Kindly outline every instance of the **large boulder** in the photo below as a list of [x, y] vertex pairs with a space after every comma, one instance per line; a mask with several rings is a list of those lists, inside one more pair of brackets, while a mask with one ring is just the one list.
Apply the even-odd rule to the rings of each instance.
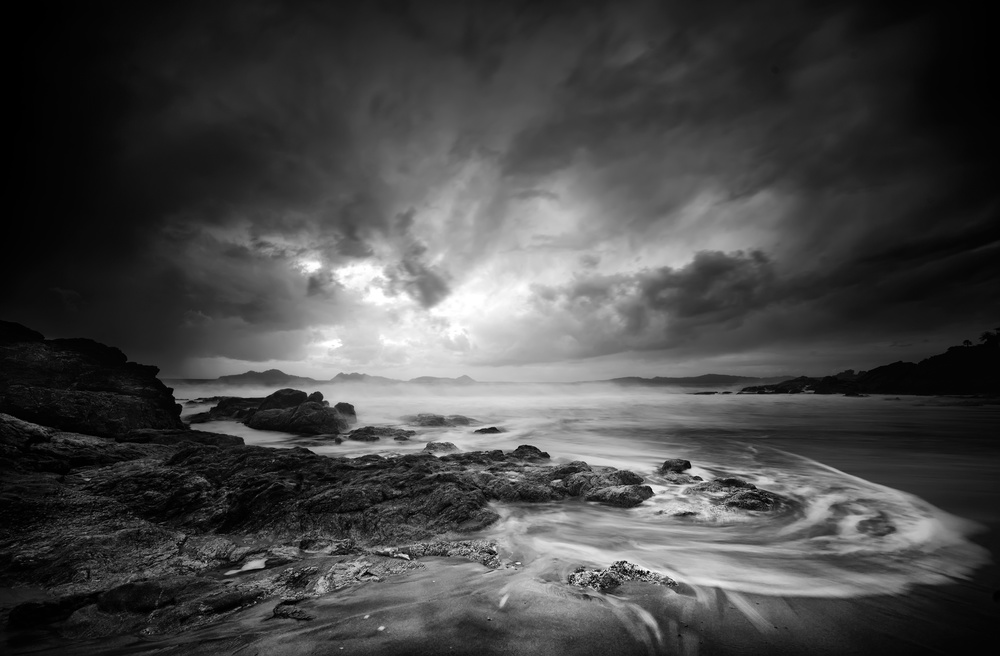
[[64, 430], [107, 437], [118, 437], [136, 429], [184, 429], [180, 418], [181, 406], [175, 402], [171, 390], [158, 379], [156, 367], [129, 362], [121, 351], [88, 339], [43, 339], [41, 335], [16, 323], [0, 322], [0, 411], [31, 422]]
[[585, 500], [594, 501], [620, 507], [633, 507], [652, 497], [654, 493], [648, 485], [633, 484], [604, 487], [592, 491], [586, 495]]
[[[259, 405], [257, 410], [262, 411], [278, 409], [278, 410], [295, 408], [301, 404], [307, 402], [308, 396], [306, 392], [299, 390], [284, 387], [266, 397]], [[319, 398], [319, 403], [323, 400]]]
[[334, 407], [345, 418], [348, 423], [353, 424], [357, 423], [357, 417], [355, 408], [352, 404], [344, 402], [337, 402]]
[[189, 424], [205, 423], [210, 421], [229, 420], [246, 420], [255, 412], [265, 399], [261, 397], [250, 398], [244, 397], [222, 397], [218, 399], [217, 404], [205, 412], [193, 414], [185, 418]]
[[335, 434], [345, 431], [349, 425], [347, 421], [336, 409], [314, 402], [307, 401], [296, 406], [282, 409], [275, 408], [258, 410], [246, 420], [246, 425], [251, 428], [262, 430], [271, 430], [310, 435]]

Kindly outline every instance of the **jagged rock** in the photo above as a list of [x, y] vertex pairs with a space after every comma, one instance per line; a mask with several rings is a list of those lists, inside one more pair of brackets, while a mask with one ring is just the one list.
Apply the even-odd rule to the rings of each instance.
[[390, 438], [399, 441], [406, 441], [410, 437], [416, 435], [416, 431], [384, 426], [366, 426], [352, 431], [346, 435], [347, 439], [362, 441], [374, 441], [383, 437]]
[[682, 459], [667, 459], [663, 463], [658, 470], [662, 473], [680, 473], [692, 467], [690, 461]]
[[0, 321], [0, 411], [31, 422], [64, 430], [109, 437], [127, 434], [130, 430], [144, 428], [183, 429], [184, 425], [179, 418], [182, 407], [174, 401], [171, 391], [157, 378], [158, 368], [127, 361], [122, 351], [88, 339], [41, 339], [39, 334], [19, 324]]
[[290, 619], [300, 621], [308, 621], [314, 619], [314, 616], [310, 614], [303, 609], [297, 606], [300, 600], [300, 598], [280, 601], [273, 609], [272, 614], [273, 618], [279, 618]]
[[431, 453], [444, 452], [457, 450], [457, 446], [450, 442], [443, 442], [434, 441], [426, 443], [424, 450]]
[[714, 503], [731, 508], [758, 511], [769, 511], [792, 506], [791, 500], [769, 491], [759, 489], [754, 485], [742, 479], [733, 477], [721, 477], [705, 482], [701, 482], [684, 490], [684, 494], [699, 494], [709, 496]]
[[230, 420], [243, 421], [253, 414], [264, 400], [263, 397], [252, 398], [238, 397], [222, 397], [217, 400], [217, 404], [205, 412], [190, 415], [184, 419], [190, 424], [204, 423], [209, 421]]
[[496, 543], [485, 540], [473, 540], [471, 541], [438, 541], [418, 543], [390, 549], [388, 553], [393, 556], [404, 555], [411, 559], [416, 559], [428, 556], [441, 556], [466, 558], [480, 563], [494, 569], [501, 567], [502, 563]]
[[526, 459], [549, 459], [550, 455], [546, 452], [544, 452], [533, 446], [529, 445], [520, 445], [513, 451], [512, 455], [517, 458]]
[[358, 422], [355, 408], [352, 404], [344, 402], [337, 402], [334, 407], [345, 418], [350, 425]]
[[572, 474], [585, 471], [590, 472], [591, 468], [586, 462], [580, 461], [572, 461], [572, 462], [562, 465], [555, 466], [551, 472], [552, 479], [562, 479]]
[[477, 429], [473, 433], [482, 434], [496, 434], [504, 432], [500, 428], [493, 426], [485, 428]]
[[312, 402], [323, 403], [324, 397], [322, 393], [318, 391], [314, 391], [307, 396], [306, 400]]
[[243, 438], [237, 436], [196, 430], [158, 429], [138, 429], [130, 431], [127, 435], [116, 437], [116, 442], [127, 443], [173, 445], [185, 442], [223, 447], [237, 446], [245, 444]]
[[588, 570], [582, 566], [569, 575], [568, 580], [570, 584], [602, 591], [612, 590], [629, 581], [644, 582], [671, 587], [676, 587], [678, 583], [669, 577], [649, 571], [623, 560], [617, 561], [607, 568], [599, 570]]
[[585, 498], [588, 501], [595, 501], [621, 507], [632, 507], [638, 505], [654, 495], [653, 490], [647, 485], [631, 484], [599, 488], [588, 493]]
[[781, 503], [780, 497], [768, 491], [757, 489], [740, 489], [727, 496], [722, 503], [726, 506], [738, 508], [746, 510], [763, 511], [768, 511], [772, 510]]

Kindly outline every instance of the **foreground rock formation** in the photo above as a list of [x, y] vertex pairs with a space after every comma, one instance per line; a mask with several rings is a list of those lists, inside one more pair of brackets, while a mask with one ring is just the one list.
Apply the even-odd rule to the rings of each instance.
[[[501, 564], [494, 545], [484, 542], [440, 542], [439, 535], [477, 531], [498, 520], [492, 501], [542, 502], [582, 496], [625, 506], [646, 498], [638, 474], [583, 464], [551, 465], [548, 454], [526, 444], [513, 451], [451, 453], [440, 458], [427, 452], [386, 458], [374, 454], [352, 459], [322, 457], [302, 448], [276, 449], [243, 445], [238, 437], [184, 430], [140, 431], [119, 441], [62, 431], [0, 414], [0, 578], [6, 586], [40, 586], [52, 592], [54, 601], [14, 607], [9, 620], [16, 628], [57, 623], [64, 635], [101, 635], [124, 631], [172, 631], [217, 619], [234, 610], [280, 595], [322, 594], [348, 583], [372, 580], [407, 569], [423, 555], [457, 555], [495, 567]], [[244, 573], [232, 584], [204, 574], [224, 569]]]
[[[141, 632], [147, 635], [191, 629], [272, 598], [274, 619], [307, 622], [311, 617], [301, 600], [421, 567], [419, 559], [431, 556], [463, 557], [493, 568], [507, 566], [492, 542], [457, 537], [482, 530], [500, 519], [494, 503], [586, 500], [627, 508], [654, 495], [638, 473], [582, 463], [552, 464], [549, 454], [527, 444], [510, 451], [460, 452], [453, 443], [430, 442], [425, 452], [351, 458], [320, 456], [304, 448], [276, 449], [245, 445], [240, 437], [193, 430], [180, 422], [171, 391], [155, 379], [156, 368], [129, 363], [121, 352], [88, 340], [48, 340], [16, 324], [3, 324], [0, 352], [4, 362], [0, 420], [0, 586], [44, 590], [47, 598], [15, 605], [1, 620], [20, 635], [53, 630], [62, 637], [96, 637]], [[343, 432], [357, 413], [347, 402], [331, 407], [319, 394], [284, 388], [263, 399], [220, 398], [207, 416], [240, 418], [250, 426], [311, 434]], [[390, 427], [364, 427], [347, 436], [352, 439], [407, 439], [416, 432]], [[459, 416], [420, 415], [413, 420], [419, 426], [469, 425], [473, 420]]]
[[184, 429], [180, 419], [181, 407], [173, 400], [172, 391], [157, 378], [158, 368], [127, 361], [122, 351], [88, 339], [45, 339], [41, 334], [15, 323], [0, 321], [0, 411], [48, 426], [95, 435], [113, 437], [125, 435], [135, 429]]

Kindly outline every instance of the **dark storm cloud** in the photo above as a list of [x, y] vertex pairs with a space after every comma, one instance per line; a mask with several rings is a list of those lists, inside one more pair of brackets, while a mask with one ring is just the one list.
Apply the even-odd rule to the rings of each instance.
[[[722, 325], [738, 326], [745, 317], [778, 301], [787, 293], [776, 278], [772, 263], [759, 251], [726, 253], [714, 251], [698, 252], [690, 264], [678, 268], [668, 267], [642, 271], [629, 275], [582, 275], [563, 287], [534, 286], [535, 302], [546, 314], [563, 314], [573, 316], [573, 356], [588, 357], [630, 350], [650, 350], [674, 347], [690, 339], [699, 328]], [[566, 332], [567, 323], [552, 325], [553, 332]]]
[[[992, 323], [998, 296], [995, 160], [1000, 109], [990, 91], [990, 21], [971, 3], [826, 2], [818, 6], [781, 2], [488, 2], [390, 2], [289, 3], [257, 2], [76, 4], [54, 16], [40, 5], [24, 23], [29, 36], [13, 125], [29, 147], [15, 159], [25, 177], [3, 236], [27, 257], [5, 258], [1, 313], [53, 335], [88, 335], [120, 345], [133, 357], [159, 361], [191, 355], [262, 359], [297, 355], [309, 326], [333, 324], [359, 310], [329, 272], [330, 265], [370, 260], [385, 268], [389, 288], [427, 308], [440, 308], [481, 261], [504, 272], [507, 255], [533, 249], [554, 253], [553, 264], [582, 270], [574, 281], [538, 287], [530, 302], [539, 315], [512, 326], [527, 336], [502, 356], [510, 362], [660, 348], [732, 350], [840, 334], [846, 339]], [[603, 245], [624, 234], [630, 249], [674, 241], [686, 253], [624, 267]], [[564, 232], [534, 232], [529, 219], [538, 208], [579, 218]], [[431, 193], [468, 177], [452, 204], [432, 202]], [[723, 199], [695, 221], [684, 212], [703, 197]], [[774, 199], [758, 217], [745, 208], [759, 198]], [[498, 178], [467, 173], [477, 165]]]

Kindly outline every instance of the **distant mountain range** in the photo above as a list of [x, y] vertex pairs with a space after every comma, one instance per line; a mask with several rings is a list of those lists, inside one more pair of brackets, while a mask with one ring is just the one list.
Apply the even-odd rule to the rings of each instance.
[[[480, 383], [466, 375], [455, 378], [423, 376], [407, 380], [396, 379], [359, 373], [340, 373], [328, 380], [321, 380], [288, 374], [277, 369], [270, 369], [262, 372], [250, 371], [239, 374], [222, 376], [216, 379], [170, 379], [175, 382], [245, 386], [288, 387], [343, 383], [408, 384], [438, 385], [442, 384], [459, 385], [474, 385]], [[598, 383], [609, 383], [622, 386], [665, 386], [716, 387], [738, 385], [760, 385], [785, 380], [789, 376], [781, 376], [764, 378], [714, 374], [706, 374], [693, 377], [625, 377], [606, 380], [590, 381], [575, 384]]]
[[250, 371], [239, 374], [221, 376], [215, 379], [167, 379], [173, 382], [230, 385], [279, 387], [302, 386], [312, 386], [320, 384], [346, 383], [405, 384], [411, 383], [420, 384], [474, 384], [478, 382], [468, 376], [452, 378], [424, 376], [406, 380], [395, 379], [361, 373], [339, 373], [328, 381], [288, 374], [277, 369], [270, 369], [262, 372]]

